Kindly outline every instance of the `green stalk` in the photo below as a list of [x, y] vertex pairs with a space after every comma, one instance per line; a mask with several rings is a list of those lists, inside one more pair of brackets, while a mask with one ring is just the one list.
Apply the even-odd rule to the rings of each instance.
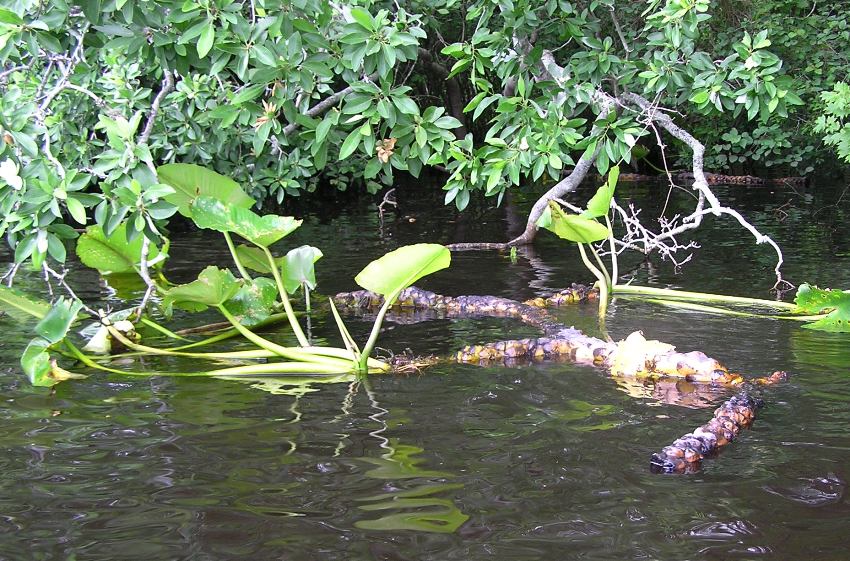
[[190, 340], [179, 335], [159, 324], [148, 318], [143, 316], [140, 320], [140, 322], [165, 335], [170, 338], [182, 341], [188, 341]]
[[279, 356], [298, 362], [307, 362], [328, 365], [332, 365], [345, 371], [351, 366], [348, 362], [332, 357], [327, 357], [303, 351], [303, 348], [294, 349], [281, 346], [258, 335], [241, 325], [238, 321], [222, 304], [217, 307], [224, 317], [233, 324], [236, 329], [248, 340], [262, 348], [274, 353]]
[[712, 306], [703, 305], [690, 302], [685, 302], [670, 300], [647, 298], [647, 302], [683, 309], [692, 310], [702, 312], [742, 317], [747, 317], [799, 321], [806, 322], [820, 320], [829, 314], [809, 315], [771, 315], [745, 312]]
[[618, 260], [612, 226], [609, 216], [606, 213], [605, 219], [609, 234], [608, 238], [610, 246], [612, 267], [611, 274], [611, 286], [612, 288], [617, 285], [619, 276], [618, 271]]
[[401, 291], [399, 290], [392, 294], [391, 297], [386, 297], [385, 301], [378, 314], [374, 322], [369, 338], [364, 346], [359, 359], [358, 367], [360, 371], [365, 371], [368, 359], [379, 335], [382, 322], [390, 306], [394, 303]]
[[146, 353], [168, 356], [175, 356], [210, 359], [226, 359], [235, 360], [269, 358], [279, 356], [275, 353], [264, 349], [249, 350], [241, 351], [201, 353], [178, 351], [157, 348], [139, 344], [126, 337], [123, 333], [109, 325], [108, 329], [111, 335], [127, 347], [135, 351]]
[[222, 232], [224, 236], [229, 250], [236, 266], [242, 278], [248, 281], [253, 280], [243, 265], [237, 254], [236, 249], [229, 232]]
[[596, 277], [599, 282], [599, 289], [600, 293], [599, 304], [599, 314], [600, 318], [604, 317], [607, 310], [609, 284], [608, 286], [605, 278], [599, 270], [589, 261], [583, 243], [577, 243], [581, 257], [585, 265]]
[[589, 248], [597, 263], [599, 267], [600, 272], [602, 272], [604, 276], [606, 283], [607, 287], [611, 287], [612, 285], [611, 277], [609, 275], [607, 269], [598, 253], [592, 244], [588, 244], [588, 248]]
[[112, 368], [99, 364], [83, 353], [72, 344], [66, 340], [65, 343], [77, 359], [84, 364], [92, 368], [116, 374], [134, 376], [193, 377], [226, 376], [238, 376], [286, 374], [291, 373], [342, 374], [349, 371], [347, 367], [341, 370], [335, 365], [305, 362], [266, 363], [245, 365], [200, 372], [181, 373], [169, 372], [140, 372], [124, 371]]
[[262, 249], [265, 254], [273, 275], [275, 281], [285, 310], [294, 333], [299, 342], [300, 346], [305, 347], [310, 346], [309, 342], [306, 337], [296, 317], [290, 302], [281, 277], [276, 264], [272, 255], [268, 248], [257, 245]]
[[[358, 361], [354, 353], [345, 349], [329, 347], [306, 347], [301, 350], [312, 352], [317, 355], [333, 357], [344, 359], [350, 361]], [[371, 368], [386, 372], [390, 370], [390, 365], [382, 361], [368, 357], [367, 364]]]
[[794, 310], [797, 306], [793, 303], [760, 299], [720, 295], [707, 293], [692, 292], [641, 286], [627, 285], [618, 285], [611, 291], [615, 294], [627, 296], [633, 295], [638, 296], [655, 296], [659, 297], [710, 302], [718, 302], [734, 304], [750, 305], [770, 307], [778, 309]]

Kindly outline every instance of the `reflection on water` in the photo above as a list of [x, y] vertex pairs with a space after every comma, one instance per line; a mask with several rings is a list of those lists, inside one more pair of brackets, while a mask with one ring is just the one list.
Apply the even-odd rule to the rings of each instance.
[[[767, 391], [768, 405], [755, 425], [696, 475], [665, 478], [648, 473], [648, 454], [706, 420], [706, 408], [728, 395], [685, 383], [611, 380], [595, 369], [555, 363], [489, 369], [446, 363], [411, 376], [199, 379], [125, 378], [94, 373], [84, 381], [60, 385], [54, 393], [29, 387], [16, 364], [28, 327], [12, 317], [3, 317], [0, 455], [0, 559], [245, 559], [328, 560], [753, 559], [844, 559], [850, 514], [846, 490], [850, 416], [850, 346], [845, 335], [820, 334], [775, 321], [721, 317], [619, 299], [613, 302], [606, 326], [617, 339], [636, 329], [685, 350], [700, 349], [749, 376], [789, 369], [792, 381]], [[291, 244], [312, 243], [326, 252], [317, 272], [323, 293], [355, 289], [352, 276], [371, 259], [396, 246], [417, 241], [472, 241], [504, 238], [501, 210], [474, 218], [424, 206], [402, 211], [422, 219], [385, 224], [382, 239], [370, 209], [340, 215], [327, 225], [309, 217]], [[827, 207], [835, 198], [815, 192], [782, 221], [755, 190], [733, 188], [722, 194], [784, 243], [790, 279], [850, 288], [846, 209]], [[426, 280], [423, 287], [447, 294], [480, 293], [521, 299], [587, 279], [575, 253], [548, 236], [514, 262], [496, 253], [457, 253], [452, 268]], [[641, 282], [764, 297], [770, 285], [771, 255], [724, 222], [707, 220], [696, 262], [677, 277], [665, 264], [642, 265], [625, 260]], [[529, 335], [526, 326], [498, 319], [452, 320], [398, 317], [388, 323], [380, 345], [421, 354], [442, 354], [468, 343]], [[175, 242], [169, 278], [182, 283], [208, 264], [227, 264], [227, 249], [194, 233]], [[79, 268], [69, 278], [75, 290], [105, 305], [119, 306], [114, 294], [90, 272]], [[577, 306], [556, 312], [563, 323], [593, 330], [595, 310]], [[192, 361], [162, 357], [137, 366], [150, 370], [198, 368]], [[332, 322], [315, 317], [315, 337], [339, 344]], [[351, 317], [351, 331], [358, 341], [368, 335], [369, 322]], [[622, 194], [645, 196], [645, 187], [627, 186]], [[181, 325], [219, 319], [177, 317]], [[37, 286], [37, 277], [20, 273], [22, 284]], [[289, 335], [281, 330], [266, 334], [285, 343]]]

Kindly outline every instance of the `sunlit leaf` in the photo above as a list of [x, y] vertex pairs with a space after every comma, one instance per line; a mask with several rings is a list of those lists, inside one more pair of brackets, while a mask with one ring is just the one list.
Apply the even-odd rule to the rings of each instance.
[[450, 251], [444, 246], [437, 244], [416, 244], [401, 247], [368, 264], [355, 278], [356, 283], [366, 289], [389, 298], [411, 285], [419, 279], [449, 266], [451, 261]]
[[304, 245], [293, 249], [288, 252], [284, 259], [282, 274], [285, 289], [289, 293], [293, 293], [304, 284], [310, 290], [315, 290], [316, 286], [315, 270], [314, 264], [324, 255], [319, 249], [308, 245]]
[[[108, 274], [135, 273], [140, 262], [143, 242], [143, 236], [136, 236], [133, 240], [128, 242], [126, 232], [128, 226], [124, 223], [117, 227], [113, 233], [107, 237], [100, 225], [89, 226], [85, 233], [81, 235], [77, 243], [76, 252], [81, 261], [87, 266], [96, 269], [102, 274]], [[160, 258], [160, 250], [151, 242], [148, 253], [148, 261], [156, 260], [160, 267], [163, 262]]]
[[587, 209], [581, 216], [589, 218], [594, 218], [608, 215], [619, 175], [619, 166], [614, 166], [609, 170], [607, 182], [599, 187], [597, 191], [587, 204]]
[[189, 311], [201, 311], [211, 306], [218, 306], [234, 297], [239, 290], [240, 286], [230, 271], [209, 266], [200, 273], [197, 280], [187, 284], [175, 286], [166, 292], [163, 299], [163, 307], [166, 313], [170, 313], [173, 305]]
[[552, 232], [562, 239], [579, 243], [590, 243], [607, 238], [609, 232], [607, 227], [592, 219], [577, 215], [567, 215], [556, 202], [550, 201], [549, 207], [551, 215], [551, 222], [547, 225], [543, 225], [544, 228]]
[[261, 216], [246, 208], [235, 206], [227, 206], [217, 199], [210, 197], [197, 197], [193, 203], [191, 212], [193, 221], [201, 228], [212, 229], [217, 231], [234, 233], [259, 246], [267, 247], [286, 236], [299, 227], [302, 221], [288, 216], [267, 215]]
[[180, 214], [187, 217], [191, 217], [191, 205], [196, 198], [202, 196], [215, 198], [230, 207], [251, 208], [256, 202], [245, 193], [238, 183], [231, 179], [206, 168], [193, 164], [174, 163], [157, 167], [157, 174], [161, 183], [166, 184], [175, 189], [175, 193], [164, 196], [165, 200], [177, 206]]
[[805, 328], [832, 332], [850, 332], [850, 292], [813, 287], [808, 284], [804, 283], [799, 286], [795, 301], [799, 312], [807, 314], [818, 314], [827, 313], [826, 317], [804, 325]]

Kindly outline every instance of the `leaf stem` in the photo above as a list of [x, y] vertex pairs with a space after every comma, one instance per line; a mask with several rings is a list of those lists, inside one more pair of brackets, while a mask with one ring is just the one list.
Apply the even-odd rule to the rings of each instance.
[[250, 275], [247, 271], [239, 258], [234, 244], [231, 236], [229, 232], [222, 232], [227, 244], [229, 250], [236, 266], [242, 278], [250, 282], [252, 279]]
[[291, 326], [300, 346], [304, 347], [311, 346], [303, 331], [298, 321], [290, 302], [278, 268], [270, 251], [267, 247], [259, 246], [265, 254], [276, 284], [285, 310]]

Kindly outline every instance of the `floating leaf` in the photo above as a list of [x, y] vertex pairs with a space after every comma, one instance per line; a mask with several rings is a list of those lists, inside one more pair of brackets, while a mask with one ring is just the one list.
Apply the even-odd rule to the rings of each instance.
[[179, 214], [191, 218], [191, 205], [196, 198], [202, 196], [215, 198], [231, 207], [250, 208], [255, 204], [254, 200], [244, 192], [240, 185], [231, 179], [201, 166], [190, 164], [175, 163], [161, 166], [156, 169], [160, 182], [168, 185], [175, 189], [175, 193], [164, 196], [165, 200], [177, 206]]
[[82, 307], [82, 303], [76, 300], [60, 298], [40, 322], [36, 325], [35, 332], [51, 344], [61, 341], [67, 334], [70, 327], [76, 319], [78, 313]]
[[355, 278], [356, 283], [366, 289], [384, 296], [389, 300], [424, 276], [448, 267], [451, 261], [450, 251], [444, 246], [437, 244], [416, 244], [401, 247], [368, 264]]
[[55, 385], [58, 381], [52, 379], [50, 375], [51, 370], [50, 357], [47, 351], [49, 344], [46, 340], [39, 338], [35, 338], [29, 344], [25, 350], [21, 358], [21, 364], [22, 368], [33, 386], [48, 387]]
[[275, 282], [267, 278], [260, 277], [244, 284], [232, 298], [225, 303], [227, 310], [242, 324], [248, 327], [255, 325], [267, 319], [274, 311], [278, 293]]
[[551, 222], [547, 225], [543, 225], [544, 228], [552, 232], [562, 239], [579, 243], [592, 243], [607, 238], [610, 232], [607, 227], [592, 219], [577, 215], [567, 215], [556, 202], [550, 201], [549, 206], [551, 217]]
[[314, 264], [324, 255], [319, 249], [308, 245], [303, 245], [288, 252], [284, 259], [282, 274], [284, 286], [288, 293], [293, 293], [304, 284], [310, 290], [315, 290], [316, 286], [315, 269]]
[[230, 271], [209, 266], [199, 274], [198, 279], [187, 284], [175, 286], [166, 292], [163, 301], [163, 307], [168, 315], [174, 305], [189, 311], [201, 311], [211, 306], [218, 306], [234, 297], [239, 290], [240, 286]]
[[[96, 269], [102, 274], [113, 274], [136, 273], [141, 259], [143, 236], [138, 236], [128, 243], [126, 233], [127, 225], [125, 223], [118, 226], [110, 236], [106, 236], [101, 226], [97, 225], [88, 226], [85, 233], [81, 235], [77, 243], [76, 252], [81, 261], [87, 266]], [[157, 265], [161, 266], [164, 261], [160, 256], [161, 250], [151, 242], [148, 253], [148, 262], [157, 260]]]
[[806, 283], [802, 283], [799, 288], [795, 300], [799, 313], [814, 314], [828, 313], [825, 317], [803, 326], [805, 328], [831, 332], [850, 332], [850, 292], [813, 287]]
[[248, 209], [235, 206], [227, 206], [217, 199], [205, 196], [196, 198], [192, 205], [192, 220], [201, 228], [211, 229], [221, 232], [228, 232], [235, 233], [258, 246], [267, 247], [291, 233], [300, 226], [302, 221], [288, 216], [267, 215], [260, 216]]

